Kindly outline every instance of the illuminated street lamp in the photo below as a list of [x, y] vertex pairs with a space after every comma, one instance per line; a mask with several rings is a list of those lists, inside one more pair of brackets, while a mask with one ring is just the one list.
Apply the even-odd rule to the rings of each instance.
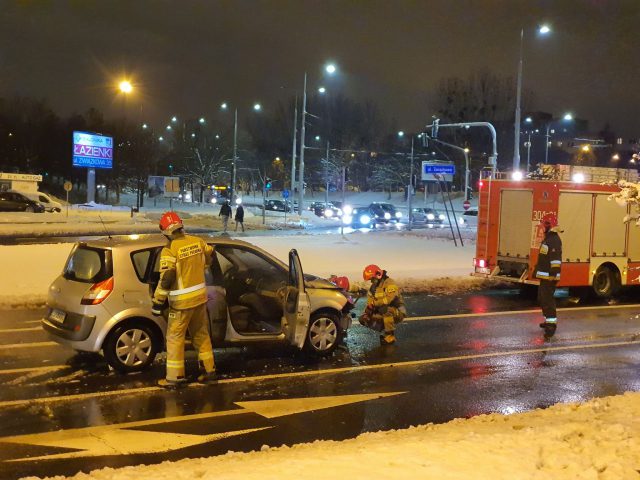
[[[301, 216], [304, 209], [304, 169], [305, 165], [304, 162], [306, 126], [306, 115], [309, 113], [306, 111], [307, 105], [307, 72], [304, 73], [303, 92], [303, 98], [301, 126], [300, 164], [299, 169], [299, 196], [298, 207], [299, 213]], [[332, 63], [325, 65], [325, 71], [332, 76], [337, 70], [336, 66]]]
[[326, 93], [326, 88], [324, 87], [319, 87], [318, 90], [319, 93], [322, 94]]
[[205, 123], [205, 118], [203, 117], [202, 116], [199, 120], [199, 122], [201, 125]]
[[129, 94], [133, 91], [133, 87], [129, 80], [123, 80], [119, 83], [118, 87], [121, 93], [125, 94], [125, 95]]
[[[516, 171], [520, 168], [520, 134], [521, 112], [522, 81], [523, 61], [524, 28], [522, 28], [520, 38], [520, 49], [517, 80], [516, 103], [514, 126], [514, 145], [513, 166], [513, 170]], [[543, 25], [538, 28], [538, 33], [542, 35], [550, 34], [551, 30], [548, 25]]]
[[[237, 145], [238, 123], [238, 111], [237, 106], [234, 111], [234, 140], [233, 144], [232, 173], [231, 196], [231, 200], [235, 199], [236, 191], [237, 162]], [[254, 111], [258, 112], [262, 110], [262, 107], [260, 103], [254, 103], [253, 108]], [[227, 102], [223, 102], [219, 105], [221, 110], [227, 111], [229, 107]], [[216, 135], [215, 138], [219, 140], [219, 135]]]
[[177, 117], [175, 116], [174, 116], [171, 118], [171, 122], [174, 123], [178, 122], [177, 121]]
[[582, 149], [583, 152], [589, 152], [591, 149], [589, 145], [583, 145], [581, 149]]

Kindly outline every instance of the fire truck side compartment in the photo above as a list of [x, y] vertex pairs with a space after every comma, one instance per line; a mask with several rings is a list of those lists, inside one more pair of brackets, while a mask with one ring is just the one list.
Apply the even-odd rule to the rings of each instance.
[[558, 220], [559, 225], [564, 231], [561, 235], [563, 243], [563, 262], [589, 262], [590, 254], [590, 246], [592, 223], [593, 195], [590, 193], [583, 193], [565, 192], [561, 191], [559, 197]]
[[593, 230], [592, 257], [609, 256], [626, 256], [625, 248], [626, 232], [627, 225], [622, 220], [624, 216], [624, 211], [616, 202], [608, 201], [608, 194], [597, 194], [595, 202], [595, 211], [594, 220], [598, 228]]
[[505, 276], [519, 278], [527, 271], [529, 261], [531, 230], [531, 212], [533, 205], [533, 192], [529, 190], [513, 190], [505, 189], [501, 191], [498, 254], [497, 263], [500, 269], [500, 275]]

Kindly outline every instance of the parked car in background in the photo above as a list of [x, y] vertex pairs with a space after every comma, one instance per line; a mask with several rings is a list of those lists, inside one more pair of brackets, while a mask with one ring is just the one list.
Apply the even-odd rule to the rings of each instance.
[[458, 219], [458, 223], [462, 226], [477, 227], [478, 221], [478, 207], [471, 207], [460, 215]]
[[412, 209], [413, 223], [438, 224], [442, 224], [446, 222], [446, 214], [441, 213], [434, 209], [425, 207], [414, 207]]
[[[149, 235], [142, 238], [104, 239], [76, 243], [60, 276], [51, 284], [42, 326], [52, 339], [79, 351], [102, 352], [109, 365], [121, 372], [140, 371], [152, 364], [157, 353], [164, 349], [167, 316], [154, 317], [151, 313], [151, 294], [159, 281], [160, 253], [167, 240], [159, 235]], [[265, 343], [291, 345], [312, 355], [325, 356], [333, 352], [351, 322], [350, 311], [355, 304], [332, 282], [310, 275], [304, 275], [297, 252], [290, 250], [288, 265], [258, 247], [242, 241], [220, 237], [206, 240], [215, 249], [211, 265], [205, 273], [209, 300], [207, 304], [211, 339], [214, 348]]]
[[25, 196], [30, 199], [41, 204], [44, 208], [46, 212], [62, 212], [62, 204], [54, 199], [46, 193], [40, 192], [31, 193], [29, 192], [20, 192]]
[[391, 223], [389, 222], [397, 223], [402, 217], [402, 213], [398, 211], [393, 205], [389, 203], [379, 202], [374, 202], [369, 205], [369, 208], [373, 214], [376, 222], [379, 223]]
[[265, 201], [264, 208], [271, 211], [290, 212], [293, 210], [293, 206], [290, 202], [286, 202], [282, 200], [274, 199], [270, 199]]
[[21, 193], [10, 191], [6, 191], [4, 192], [0, 192], [0, 211], [9, 212], [41, 213], [45, 211], [45, 207], [39, 203], [27, 197]]

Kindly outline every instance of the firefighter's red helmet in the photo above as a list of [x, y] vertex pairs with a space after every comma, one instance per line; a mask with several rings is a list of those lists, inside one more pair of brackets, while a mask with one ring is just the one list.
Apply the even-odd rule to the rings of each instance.
[[177, 230], [183, 227], [183, 223], [180, 217], [175, 212], [171, 211], [163, 214], [161, 218], [159, 223], [159, 227], [163, 234], [169, 235], [173, 233]]
[[383, 273], [382, 269], [378, 266], [374, 264], [373, 264], [366, 266], [363, 271], [363, 279], [366, 281], [370, 280], [375, 277], [377, 278], [381, 278], [383, 274]]
[[540, 223], [545, 227], [551, 229], [549, 228], [554, 228], [558, 226], [557, 216], [553, 213], [549, 213], [545, 215], [542, 218]]
[[350, 287], [350, 283], [347, 277], [345, 276], [338, 276], [340, 277], [335, 276], [332, 281], [338, 287], [343, 290], [348, 291]]

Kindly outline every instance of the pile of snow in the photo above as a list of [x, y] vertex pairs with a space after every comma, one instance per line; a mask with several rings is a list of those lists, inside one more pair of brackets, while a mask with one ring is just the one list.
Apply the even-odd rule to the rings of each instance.
[[[454, 479], [621, 479], [638, 478], [640, 467], [640, 393], [628, 393], [618, 396], [595, 399], [583, 404], [560, 404], [547, 409], [507, 416], [496, 414], [478, 416], [470, 419], [457, 419], [442, 425], [430, 424], [397, 431], [366, 433], [354, 439], [342, 441], [319, 441], [287, 447], [271, 448], [264, 446], [260, 452], [240, 453], [230, 452], [223, 456], [167, 462], [157, 465], [142, 465], [116, 469], [108, 468], [70, 477], [76, 480], [122, 480], [134, 478], [148, 478], [156, 480], [207, 479], [217, 480], [252, 479], [304, 480], [326, 478], [328, 472], [337, 478], [362, 479], [398, 479], [421, 478]], [[54, 480], [63, 480], [69, 477], [55, 476]]]
[[[305, 272], [327, 278], [332, 274], [348, 276], [352, 280], [360, 280], [364, 266], [374, 263], [387, 270], [406, 292], [417, 291], [428, 291], [435, 286], [445, 285], [449, 290], [457, 288], [467, 289], [483, 284], [469, 277], [475, 248], [470, 242], [463, 247], [455, 247], [452, 241], [440, 238], [431, 238], [429, 231], [408, 233], [395, 232], [355, 233], [347, 236], [331, 235], [298, 235], [253, 237], [248, 240], [287, 263], [289, 251], [294, 248], [298, 251]], [[65, 244], [0, 246], [0, 256], [3, 266], [0, 270], [0, 306], [10, 306], [44, 304], [49, 284], [60, 274], [73, 244]]]

